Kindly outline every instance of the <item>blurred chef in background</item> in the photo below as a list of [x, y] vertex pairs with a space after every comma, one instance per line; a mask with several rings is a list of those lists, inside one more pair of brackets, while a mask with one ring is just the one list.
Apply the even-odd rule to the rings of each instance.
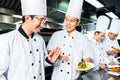
[[45, 58], [47, 62], [51, 64], [55, 62], [58, 57], [60, 53], [60, 49], [58, 47], [47, 56], [47, 51], [45, 47], [45, 43], [42, 37], [38, 34], [36, 32], [40, 31], [41, 26], [44, 24], [44, 21], [46, 17], [46, 0], [21, 0], [22, 9], [23, 23], [19, 28], [15, 30], [5, 34], [0, 35], [0, 80], [45, 80], [45, 75], [44, 70]]
[[[112, 62], [110, 62], [109, 58], [108, 60], [108, 55], [107, 55], [103, 45], [101, 41], [104, 37], [105, 36], [105, 32], [106, 32], [108, 27], [110, 23], [110, 19], [107, 17], [103, 15], [101, 15], [100, 17], [99, 15], [96, 25], [96, 30], [93, 37], [90, 41], [91, 46], [93, 50], [91, 51], [93, 51], [92, 55], [93, 53], [93, 57], [92, 60], [93, 58], [93, 63], [96, 65], [94, 69], [92, 71], [88, 72], [89, 73], [83, 76], [83, 80], [108, 80], [106, 79], [110, 77], [109, 76], [106, 72], [105, 69], [106, 71], [107, 65], [111, 64], [115, 64]], [[102, 73], [103, 72], [105, 73]]]
[[77, 72], [75, 69], [78, 63], [83, 59], [86, 61], [91, 61], [91, 59], [89, 57], [91, 53], [89, 45], [88, 40], [84, 35], [79, 32], [75, 30], [76, 26], [79, 25], [81, 17], [81, 13], [83, 2], [83, 0], [70, 0], [70, 1], [66, 14], [64, 21], [65, 25], [65, 30], [58, 31], [53, 34], [48, 44], [48, 51], [55, 49], [57, 47], [59, 47], [60, 48], [62, 53], [61, 54], [59, 57], [59, 59], [54, 63], [52, 76], [51, 80], [77, 80], [77, 79], [80, 74], [80, 72]]
[[103, 15], [99, 16], [99, 17], [97, 21], [96, 28], [96, 32], [95, 30], [94, 36], [90, 41], [91, 44], [93, 48], [92, 48], [94, 52], [93, 53], [93, 57], [94, 55], [93, 59], [94, 57], [93, 61], [96, 65], [97, 70], [99, 68], [103, 69], [107, 67], [106, 66], [105, 64], [109, 64], [110, 62], [108, 59], [108, 55], [106, 53], [104, 49], [104, 47], [101, 41], [103, 38], [104, 40], [105, 32], [106, 32], [108, 27], [110, 23], [110, 19], [107, 17]]
[[105, 37], [102, 41], [106, 50], [107, 55], [108, 54], [110, 61], [115, 61], [113, 62], [119, 63], [115, 58], [115, 57], [119, 52], [120, 54], [120, 47], [116, 38], [118, 36], [120, 29], [120, 19], [112, 19], [109, 31], [108, 32], [107, 36], [105, 36]]

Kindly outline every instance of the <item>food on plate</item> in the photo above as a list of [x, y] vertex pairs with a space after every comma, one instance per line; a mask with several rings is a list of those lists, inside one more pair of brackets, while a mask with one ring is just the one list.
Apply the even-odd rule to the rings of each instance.
[[84, 61], [83, 61], [78, 64], [78, 68], [81, 69], [90, 68], [90, 65]]
[[108, 69], [110, 71], [116, 72], [120, 72], [120, 67], [113, 67]]

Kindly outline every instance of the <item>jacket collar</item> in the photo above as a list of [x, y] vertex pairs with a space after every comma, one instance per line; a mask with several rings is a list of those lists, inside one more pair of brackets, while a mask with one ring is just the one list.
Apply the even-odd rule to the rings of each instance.
[[[18, 30], [25, 38], [29, 39], [29, 38], [25, 32], [22, 28], [22, 26], [20, 26]], [[35, 33], [32, 33], [32, 37], [30, 38], [33, 38], [34, 34]]]

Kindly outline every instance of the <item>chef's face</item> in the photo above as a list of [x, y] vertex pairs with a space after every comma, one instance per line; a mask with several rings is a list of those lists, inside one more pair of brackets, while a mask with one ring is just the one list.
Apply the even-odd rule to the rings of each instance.
[[80, 23], [80, 20], [71, 16], [66, 16], [64, 21], [65, 25], [65, 27], [68, 33], [70, 33], [75, 30], [76, 26]]
[[104, 32], [98, 32], [100, 33], [96, 33], [96, 40], [99, 41], [100, 41], [104, 38], [105, 34]]
[[111, 40], [113, 40], [119, 35], [117, 34], [116, 34], [109, 32], [108, 35]]
[[43, 15], [36, 15], [38, 16], [36, 16], [31, 17], [30, 15], [30, 20], [28, 21], [29, 25], [29, 30], [32, 32], [39, 32], [41, 27], [44, 25], [45, 21], [45, 16]]

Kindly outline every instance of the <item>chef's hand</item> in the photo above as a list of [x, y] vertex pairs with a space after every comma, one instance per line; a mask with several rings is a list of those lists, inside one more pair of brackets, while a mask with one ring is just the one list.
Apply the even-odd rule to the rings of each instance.
[[61, 60], [65, 61], [69, 60], [69, 57], [67, 56], [62, 56], [60, 55], [58, 59]]
[[117, 64], [113, 61], [109, 63], [109, 65], [113, 65]]
[[112, 54], [112, 51], [107, 51], [105, 52], [109, 55]]
[[106, 65], [101, 63], [98, 64], [98, 65], [101, 69], [105, 69], [106, 67]]
[[119, 53], [119, 50], [117, 49], [113, 49], [115, 50], [110, 51], [115, 54]]
[[114, 54], [120, 53], [120, 49], [114, 47], [114, 46], [110, 47], [114, 49], [112, 50]]
[[109, 55], [112, 54], [116, 54], [120, 52], [119, 49], [112, 49], [114, 50], [109, 51], [111, 50], [105, 52]]
[[53, 50], [49, 50], [48, 53], [48, 58], [51, 63], [54, 63], [58, 58], [61, 53], [61, 49], [58, 47], [57, 47]]

